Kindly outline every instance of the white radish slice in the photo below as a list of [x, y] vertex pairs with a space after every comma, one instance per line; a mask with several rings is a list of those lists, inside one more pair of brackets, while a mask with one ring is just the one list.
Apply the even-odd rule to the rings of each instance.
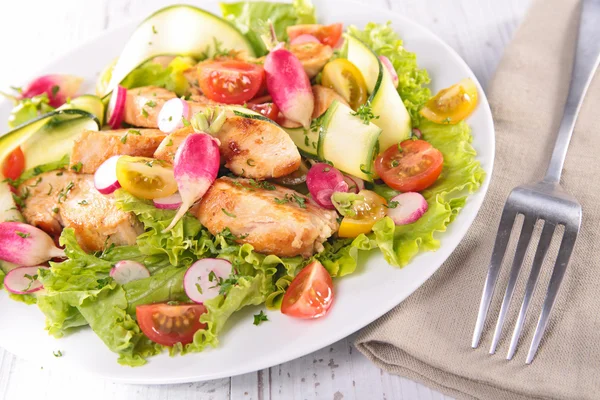
[[307, 175], [306, 183], [310, 193], [314, 201], [322, 207], [329, 209], [334, 209], [331, 197], [334, 192], [348, 192], [348, 183], [344, 180], [344, 176], [340, 171], [328, 164], [322, 163], [317, 163], [312, 166]]
[[30, 267], [39, 265], [53, 258], [64, 258], [65, 254], [64, 250], [57, 248], [52, 238], [45, 232], [34, 226], [19, 222], [2, 222], [0, 225], [0, 259], [17, 265]]
[[348, 185], [348, 192], [352, 192], [356, 194], [361, 190], [365, 188], [364, 180], [360, 178], [346, 174], [344, 174], [344, 180]]
[[96, 171], [94, 175], [94, 183], [95, 187], [100, 193], [105, 195], [110, 194], [121, 187], [120, 183], [118, 182], [116, 170], [117, 170], [117, 162], [121, 156], [117, 155], [111, 157], [102, 163]]
[[232, 271], [232, 265], [229, 261], [222, 259], [206, 258], [197, 261], [189, 267], [184, 277], [183, 283], [186, 295], [193, 301], [197, 303], [202, 303], [219, 295], [220, 285], [220, 281], [228, 278]]
[[296, 45], [310, 43], [320, 43], [319, 38], [318, 40], [315, 36], [308, 34], [301, 34], [295, 38], [290, 41], [290, 45]]
[[395, 225], [405, 225], [413, 223], [420, 219], [427, 210], [428, 208], [428, 204], [425, 198], [420, 193], [414, 192], [407, 192], [398, 195], [391, 199], [390, 203], [397, 202], [394, 208], [388, 208], [387, 215], [394, 221]]
[[398, 88], [399, 82], [399, 78], [396, 71], [391, 62], [386, 56], [380, 54], [379, 58], [382, 63], [389, 72], [393, 83], [395, 88]]
[[167, 101], [163, 106], [158, 115], [158, 128], [165, 133], [170, 133], [178, 129], [180, 129], [184, 127], [183, 119], [189, 120], [190, 108], [188, 102], [179, 98], [174, 98]]
[[150, 277], [150, 273], [146, 267], [142, 264], [138, 262], [134, 261], [127, 260], [123, 260], [116, 263], [114, 267], [110, 270], [110, 276], [118, 283], [122, 285], [136, 280], [144, 279]]
[[40, 290], [44, 287], [37, 279], [38, 269], [49, 269], [48, 267], [42, 266], [32, 266], [30, 267], [20, 267], [12, 270], [4, 277], [4, 284], [7, 290], [14, 294], [29, 294]]
[[161, 198], [154, 199], [153, 202], [156, 208], [161, 209], [175, 210], [179, 208], [182, 203], [182, 199], [179, 193], [172, 194], [174, 195]]
[[127, 91], [123, 86], [118, 86], [116, 90], [112, 93], [110, 101], [107, 110], [107, 115], [108, 125], [110, 125], [112, 129], [119, 129], [123, 121], [126, 99], [127, 95]]

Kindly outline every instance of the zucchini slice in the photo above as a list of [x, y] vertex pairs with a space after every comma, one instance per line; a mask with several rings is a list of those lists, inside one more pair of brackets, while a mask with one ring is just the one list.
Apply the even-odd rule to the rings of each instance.
[[297, 128], [284, 128], [285, 132], [286, 131], [298, 148], [298, 149], [302, 156], [309, 158], [318, 159], [319, 129], [314, 128], [308, 129], [308, 130], [302, 127]]
[[251, 45], [245, 37], [231, 24], [227, 21], [202, 9], [189, 5], [173, 5], [157, 11], [141, 23], [126, 44], [113, 70], [109, 84], [103, 89], [102, 98], [111, 93], [114, 88], [125, 79], [130, 72], [145, 62], [157, 56], [164, 55], [176, 55], [189, 56], [201, 59], [209, 56], [219, 49], [246, 51], [250, 57], [255, 55]]
[[369, 101], [371, 105], [373, 114], [380, 117], [373, 119], [373, 123], [381, 128], [382, 132], [379, 140], [380, 144], [380, 151], [384, 151], [391, 146], [409, 138], [411, 134], [411, 119], [401, 98], [393, 84], [390, 74], [372, 50], [360, 40], [350, 35], [346, 35], [347, 49], [347, 59], [359, 69], [365, 79], [370, 96]]

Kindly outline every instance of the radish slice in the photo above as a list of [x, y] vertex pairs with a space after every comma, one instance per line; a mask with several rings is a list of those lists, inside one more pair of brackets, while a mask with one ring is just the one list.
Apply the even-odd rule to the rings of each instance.
[[116, 190], [120, 188], [121, 186], [117, 179], [116, 168], [117, 170], [117, 162], [121, 156], [117, 155], [111, 157], [102, 163], [96, 171], [94, 175], [94, 184], [96, 189], [102, 194], [112, 194]]
[[19, 222], [2, 222], [0, 225], [0, 259], [15, 264], [29, 267], [38, 265], [56, 257], [59, 258], [65, 258], [65, 251], [56, 247], [52, 238], [42, 230], [31, 225]]
[[418, 139], [422, 139], [422, 132], [417, 128], [413, 128], [412, 130], [412, 134]]
[[[428, 204], [424, 197], [420, 193], [414, 192], [407, 192], [398, 195], [391, 199], [387, 213], [387, 214], [394, 221], [395, 225], [407, 225], [415, 222], [428, 210]], [[395, 206], [391, 207], [393, 203]]]
[[360, 178], [346, 174], [344, 174], [344, 180], [348, 185], [348, 191], [357, 194], [361, 189], [362, 191], [365, 187], [364, 181]]
[[325, 208], [330, 209], [335, 209], [331, 200], [331, 195], [335, 192], [348, 192], [349, 187], [348, 183], [344, 180], [344, 176], [340, 171], [328, 164], [322, 163], [317, 163], [312, 166], [307, 175], [306, 182], [308, 189], [316, 203]]
[[311, 119], [314, 108], [314, 97], [309, 79], [301, 63], [297, 57], [289, 51], [283, 48], [276, 48], [269, 53], [266, 57], [264, 65], [267, 86], [269, 93], [272, 97], [275, 104], [284, 116], [290, 120], [301, 124], [307, 129], [310, 127]]
[[111, 100], [110, 101], [107, 109], [108, 125], [110, 125], [112, 129], [119, 129], [123, 121], [126, 99], [127, 95], [127, 91], [123, 86], [118, 86], [111, 96]]
[[393, 83], [395, 88], [397, 88], [399, 84], [399, 79], [396, 71], [391, 62], [386, 56], [380, 54], [379, 58], [382, 63], [386, 68], [389, 72]]
[[298, 36], [290, 41], [290, 45], [296, 45], [310, 43], [320, 43], [319, 38], [318, 40], [315, 36], [308, 34], [303, 34]]
[[216, 179], [220, 166], [220, 160], [219, 145], [218, 141], [208, 134], [204, 133], [195, 133], [187, 136], [179, 147], [176, 153], [174, 163], [174, 174], [182, 201], [181, 206], [170, 224], [163, 232], [171, 230], [175, 225], [185, 214], [190, 207], [204, 195]]
[[45, 93], [48, 95], [49, 105], [55, 108], [62, 106], [70, 98], [74, 98], [84, 79], [79, 77], [70, 75], [61, 75], [55, 74], [41, 76], [29, 83], [21, 92], [21, 98], [30, 98]]
[[183, 119], [189, 120], [190, 112], [190, 108], [188, 102], [179, 98], [173, 98], [164, 103], [164, 104], [158, 115], [158, 128], [165, 133], [170, 133], [178, 129], [180, 129], [184, 127]]
[[116, 263], [114, 267], [110, 270], [110, 276], [118, 283], [122, 285], [137, 280], [144, 279], [150, 277], [150, 273], [146, 267], [142, 264], [138, 262], [126, 260], [124, 260]]
[[197, 303], [202, 303], [219, 295], [220, 286], [220, 282], [228, 278], [232, 271], [232, 263], [224, 259], [206, 258], [197, 261], [189, 268], [185, 274], [183, 282], [186, 295], [193, 301]]
[[182, 199], [179, 193], [172, 194], [174, 195], [161, 198], [154, 199], [153, 202], [156, 208], [160, 209], [164, 209], [173, 210], [178, 209], [182, 203]]
[[42, 283], [37, 280], [38, 274], [38, 269], [49, 269], [48, 267], [42, 266], [31, 266], [29, 267], [20, 267], [12, 270], [4, 277], [4, 285], [8, 291], [14, 294], [29, 294], [41, 290], [43, 287]]

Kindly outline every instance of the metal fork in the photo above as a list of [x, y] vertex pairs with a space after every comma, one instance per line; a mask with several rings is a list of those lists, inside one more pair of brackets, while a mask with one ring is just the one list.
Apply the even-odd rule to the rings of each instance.
[[490, 355], [495, 353], [514, 291], [518, 276], [537, 221], [542, 220], [543, 226], [516, 324], [512, 336], [507, 357], [508, 361], [514, 356], [542, 265], [556, 229], [560, 225], [564, 226], [564, 232], [535, 332], [526, 359], [527, 365], [532, 362], [544, 333], [578, 235], [581, 223], [582, 208], [577, 200], [563, 190], [559, 183], [564, 162], [577, 116], [586, 92], [598, 65], [600, 52], [600, 0], [582, 0], [580, 23], [575, 58], [567, 100], [555, 145], [545, 176], [541, 182], [519, 186], [512, 190], [504, 206], [484, 288], [472, 341], [472, 347], [477, 348], [479, 344], [497, 280], [515, 220], [518, 214], [522, 214], [524, 218], [513, 261], [506, 290], [498, 317], [490, 350]]

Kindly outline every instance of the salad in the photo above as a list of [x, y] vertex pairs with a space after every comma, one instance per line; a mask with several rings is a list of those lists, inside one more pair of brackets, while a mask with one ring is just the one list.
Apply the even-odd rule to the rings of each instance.
[[230, 316], [248, 305], [263, 305], [269, 310], [254, 315], [254, 325], [268, 322], [269, 312], [281, 312], [291, 318], [324, 318], [335, 302], [334, 279], [355, 272], [359, 252], [380, 250], [390, 265], [403, 268], [418, 252], [438, 249], [436, 233], [444, 231], [485, 177], [471, 145], [472, 136], [465, 120], [478, 105], [476, 84], [467, 78], [433, 96], [427, 86], [429, 77], [388, 24], [370, 23], [364, 27], [318, 24], [310, 1], [297, 0], [292, 4], [257, 2], [223, 3], [221, 17], [185, 4], [160, 9], [141, 23], [126, 43], [120, 56], [106, 66], [98, 78], [95, 94], [78, 94], [83, 78], [66, 75], [45, 75], [7, 95], [15, 104], [8, 123], [12, 130], [0, 137], [0, 159], [3, 182], [0, 187], [0, 284], [14, 300], [36, 305], [45, 316], [47, 331], [59, 339], [81, 326], [89, 326], [124, 365], [138, 366], [162, 351], [185, 354], [216, 346]]

